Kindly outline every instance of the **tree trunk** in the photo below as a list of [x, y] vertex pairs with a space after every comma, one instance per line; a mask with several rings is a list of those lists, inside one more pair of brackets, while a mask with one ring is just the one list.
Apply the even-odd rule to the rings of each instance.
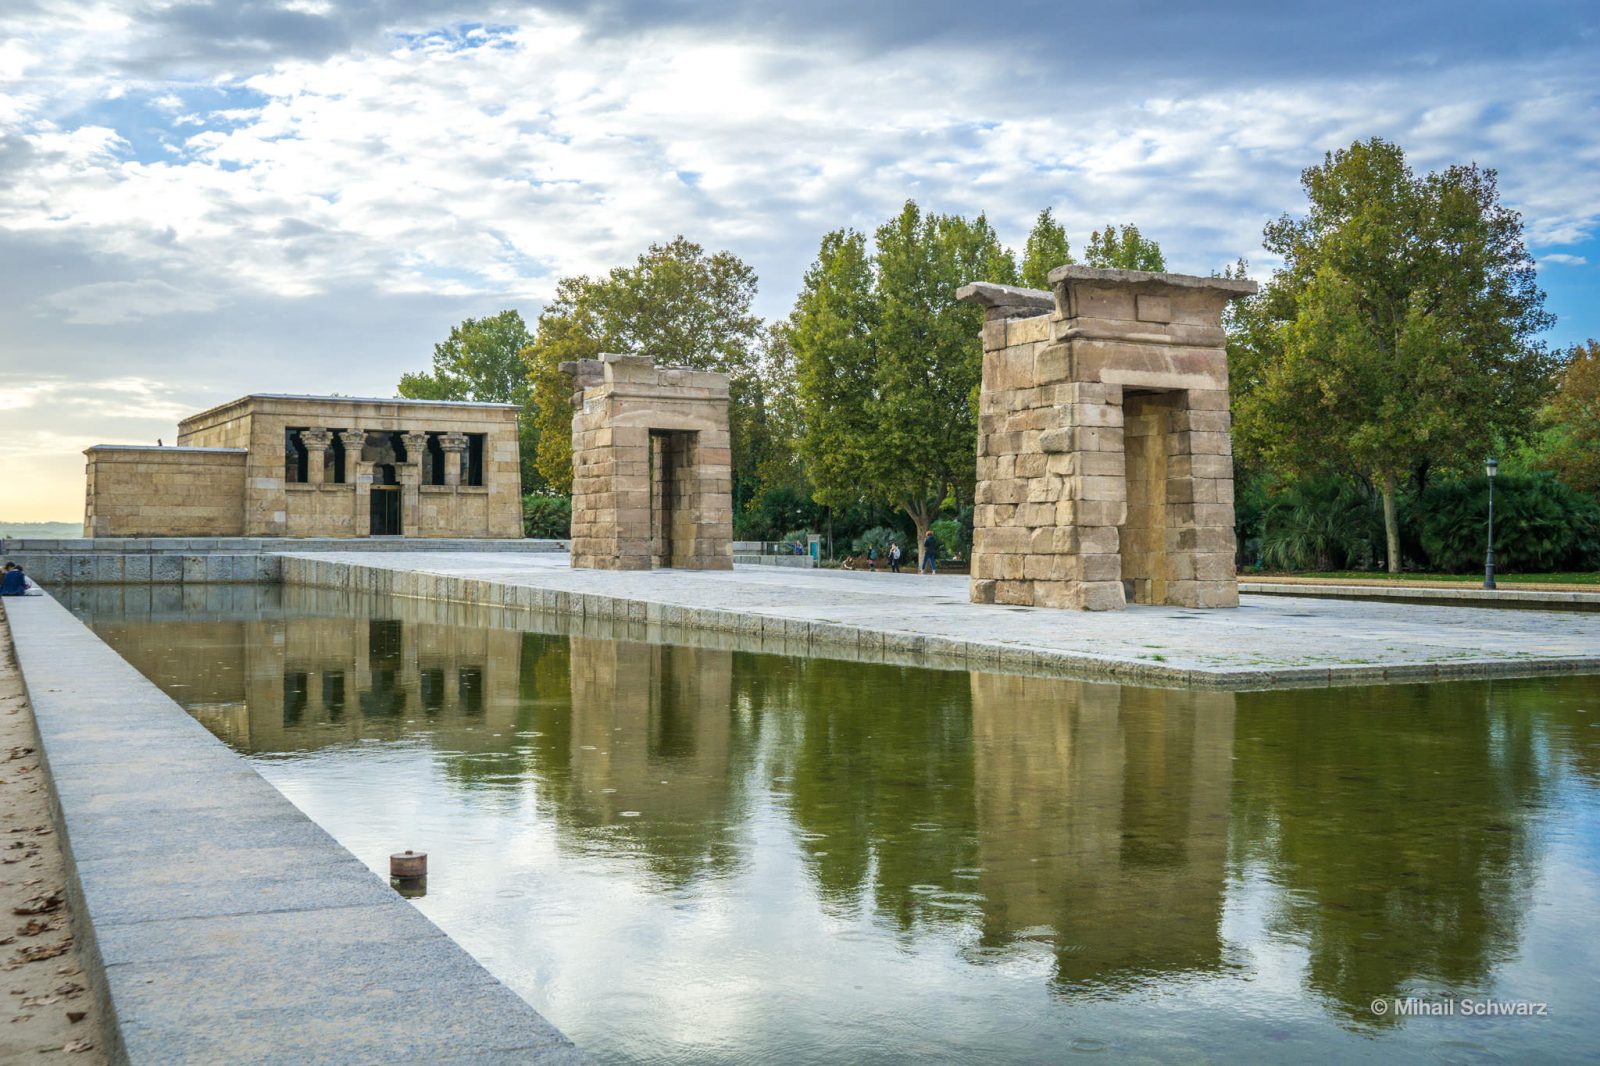
[[925, 565], [923, 557], [925, 549], [924, 545], [932, 520], [932, 513], [926, 503], [907, 499], [902, 502], [902, 508], [914, 522], [919, 575]]
[[1396, 501], [1397, 487], [1394, 476], [1385, 476], [1380, 483], [1380, 491], [1382, 496], [1388, 573], [1399, 574], [1401, 560]]

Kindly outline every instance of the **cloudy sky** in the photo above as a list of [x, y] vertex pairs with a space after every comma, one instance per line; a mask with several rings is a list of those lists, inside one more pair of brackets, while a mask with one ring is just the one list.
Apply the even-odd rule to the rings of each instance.
[[1584, 2], [1085, 3], [829, 0], [565, 0], [539, 5], [441, 0], [5, 0], [0, 5], [0, 465], [7, 485], [0, 520], [80, 520], [84, 447], [99, 442], [171, 443], [177, 417], [250, 391], [391, 395], [401, 371], [427, 366], [432, 346], [459, 319], [515, 306], [531, 321], [561, 275], [604, 270], [677, 233], [739, 254], [759, 271], [763, 315], [784, 315], [821, 234], [842, 224], [871, 229], [909, 197], [939, 211], [987, 212], [1003, 238], [1019, 247], [1035, 214], [1047, 204], [1065, 221], [1075, 249], [1104, 220], [1134, 221], [1163, 244], [1171, 269], [1204, 274], [1243, 255], [1263, 274], [1262, 223], [1303, 204], [1297, 173], [1330, 149], [1376, 134], [1402, 143], [1419, 170], [1470, 160], [1499, 169], [1505, 199], [1524, 214], [1562, 346], [1600, 332], [1600, 5]]

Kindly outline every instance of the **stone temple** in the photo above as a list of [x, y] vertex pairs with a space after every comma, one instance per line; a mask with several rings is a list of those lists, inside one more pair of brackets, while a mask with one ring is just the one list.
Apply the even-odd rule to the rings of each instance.
[[522, 536], [517, 405], [508, 404], [272, 395], [250, 395], [182, 420], [175, 447], [98, 445], [87, 449], [85, 537], [313, 537], [518, 538]]
[[957, 298], [985, 308], [971, 589], [972, 601], [1096, 610], [1121, 609], [1127, 602], [1193, 607], [1237, 607], [1228, 370], [1221, 316], [1229, 301], [1257, 291], [1252, 281], [1067, 266], [1051, 271], [1052, 292], [981, 283], [961, 288]]
[[633, 570], [661, 568], [732, 569], [732, 482], [729, 425], [729, 388], [727, 375], [677, 368], [658, 367], [646, 357], [605, 355], [598, 359], [563, 363], [560, 369], [574, 376], [572, 542], [572, 566], [578, 568]]

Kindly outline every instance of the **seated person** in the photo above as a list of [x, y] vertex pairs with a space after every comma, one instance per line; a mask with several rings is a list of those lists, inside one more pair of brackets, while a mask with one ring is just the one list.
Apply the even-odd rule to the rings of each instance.
[[7, 562], [0, 572], [0, 595], [7, 596], [17, 596], [26, 595], [28, 583], [22, 569], [12, 562]]

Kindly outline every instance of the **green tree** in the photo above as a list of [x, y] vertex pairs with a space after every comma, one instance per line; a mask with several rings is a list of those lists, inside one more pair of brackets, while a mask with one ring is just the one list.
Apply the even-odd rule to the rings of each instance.
[[522, 355], [540, 411], [540, 444], [535, 465], [553, 488], [570, 491], [570, 431], [572, 382], [557, 368], [564, 361], [595, 357], [603, 352], [647, 356], [659, 364], [729, 373], [736, 477], [750, 476], [742, 463], [753, 451], [749, 437], [760, 422], [749, 415], [757, 369], [756, 349], [761, 322], [751, 311], [757, 280], [753, 270], [730, 251], [706, 254], [704, 248], [680, 235], [665, 244], [653, 244], [630, 266], [613, 268], [604, 278], [578, 276], [561, 279], [554, 298], [537, 321], [537, 335]]
[[800, 448], [819, 501], [838, 507], [866, 497], [891, 501], [907, 512], [920, 545], [947, 496], [970, 500], [975, 468], [976, 417], [973, 399], [981, 377], [980, 311], [954, 300], [956, 288], [973, 280], [1015, 284], [1019, 278], [1014, 257], [1001, 245], [985, 218], [925, 214], [909, 200], [898, 216], [875, 231], [876, 254], [869, 262], [863, 235], [840, 230], [825, 237], [790, 320], [790, 338], [795, 350], [804, 430]]
[[1576, 489], [1600, 496], [1600, 340], [1590, 339], [1583, 345], [1574, 345], [1570, 350], [1553, 399], [1541, 416], [1546, 429], [1546, 451], [1539, 464], [1554, 472], [1564, 483]]
[[1284, 217], [1266, 227], [1264, 245], [1286, 264], [1264, 291], [1235, 315], [1230, 347], [1236, 437], [1245, 458], [1293, 475], [1335, 471], [1367, 478], [1382, 495], [1388, 568], [1397, 573], [1401, 563], [1397, 496], [1413, 470], [1478, 463], [1483, 456], [1527, 435], [1550, 380], [1553, 361], [1535, 336], [1550, 324], [1517, 213], [1500, 205], [1495, 173], [1472, 164], [1416, 177], [1398, 147], [1376, 138], [1334, 153], [1301, 175], [1310, 210], [1304, 218]]
[[1021, 268], [1021, 284], [1036, 289], [1049, 289], [1048, 273], [1054, 267], [1075, 262], [1065, 230], [1055, 219], [1050, 208], [1045, 208], [1039, 215], [1026, 241]]
[[1144, 238], [1136, 226], [1129, 224], [1117, 227], [1109, 223], [1102, 229], [1093, 232], [1085, 252], [1087, 265], [1095, 267], [1157, 272], [1163, 272], [1167, 269], [1163, 254], [1155, 241]]
[[798, 448], [816, 501], [835, 509], [847, 506], [862, 496], [862, 475], [873, 442], [870, 410], [876, 391], [872, 335], [878, 321], [871, 262], [864, 234], [840, 229], [823, 237], [817, 258], [805, 274], [801, 293], [785, 329], [794, 357], [797, 404], [804, 422]]
[[516, 403], [523, 408], [519, 420], [519, 445], [524, 489], [539, 484], [535, 459], [540, 421], [525, 368], [519, 354], [532, 339], [519, 312], [506, 309], [493, 316], [478, 319], [468, 318], [452, 328], [446, 340], [434, 345], [432, 370], [402, 373], [397, 392], [401, 397], [413, 399]]

